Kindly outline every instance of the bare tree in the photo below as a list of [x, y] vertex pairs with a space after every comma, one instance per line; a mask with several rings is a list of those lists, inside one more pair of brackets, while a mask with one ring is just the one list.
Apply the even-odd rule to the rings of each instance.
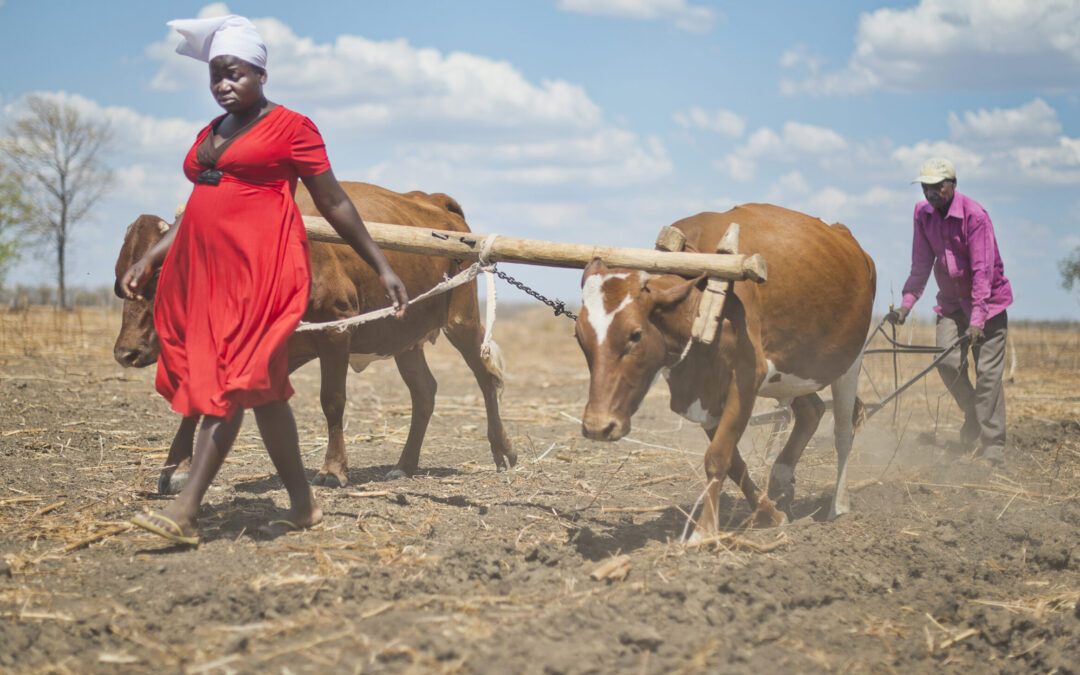
[[0, 148], [7, 159], [24, 194], [35, 207], [28, 231], [53, 248], [56, 256], [59, 304], [67, 307], [65, 276], [69, 249], [73, 230], [111, 185], [112, 173], [103, 164], [99, 156], [111, 138], [107, 122], [90, 120], [72, 105], [50, 98], [30, 95], [26, 102], [26, 111], [11, 124]]

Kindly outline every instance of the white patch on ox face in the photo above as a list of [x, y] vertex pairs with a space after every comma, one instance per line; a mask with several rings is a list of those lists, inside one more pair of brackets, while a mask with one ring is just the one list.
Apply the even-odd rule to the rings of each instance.
[[777, 370], [773, 361], [767, 360], [768, 369], [767, 374], [758, 391], [757, 395], [776, 399], [783, 402], [788, 402], [796, 397], [819, 391], [825, 387], [827, 383], [820, 383]]
[[597, 345], [601, 345], [605, 340], [610, 326], [614, 319], [616, 314], [632, 302], [629, 293], [624, 297], [618, 306], [609, 312], [605, 309], [603, 286], [607, 280], [615, 278], [627, 278], [630, 273], [616, 273], [603, 275], [597, 274], [591, 275], [585, 280], [582, 291], [583, 305], [588, 313], [588, 321], [597, 336]]

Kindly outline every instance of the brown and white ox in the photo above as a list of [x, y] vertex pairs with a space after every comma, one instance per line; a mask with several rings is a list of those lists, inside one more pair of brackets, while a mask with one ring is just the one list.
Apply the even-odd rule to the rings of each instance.
[[[424, 356], [424, 344], [443, 331], [468, 364], [482, 391], [486, 409], [488, 438], [497, 469], [514, 465], [517, 458], [500, 419], [498, 400], [503, 376], [496, 358], [483, 359], [481, 355], [483, 328], [479, 316], [475, 281], [409, 306], [403, 319], [388, 318], [354, 327], [344, 332], [324, 331], [293, 333], [288, 342], [289, 372], [317, 357], [320, 361], [321, 403], [328, 427], [328, 443], [324, 462], [312, 484], [345, 486], [347, 464], [343, 431], [347, 367], [359, 372], [374, 360], [393, 357], [411, 396], [412, 412], [409, 434], [397, 464], [387, 478], [413, 474], [418, 467], [419, 453], [433, 411], [437, 385]], [[310, 242], [312, 276], [309, 302], [303, 321], [324, 322], [355, 316], [390, 304], [374, 271], [348, 245]], [[462, 208], [449, 195], [415, 192], [400, 194], [370, 184], [345, 182], [341, 183], [363, 219], [468, 233]], [[121, 330], [114, 346], [114, 357], [124, 367], [143, 367], [156, 362], [159, 346], [153, 322], [153, 300], [125, 300]], [[459, 271], [459, 264], [451, 259], [384, 251], [412, 299]], [[157, 485], [160, 493], [178, 493], [186, 479], [198, 417], [182, 419]], [[117, 283], [129, 266], [162, 237], [169, 225], [156, 216], [142, 215], [128, 229], [116, 266]], [[319, 215], [310, 197], [301, 184], [295, 197], [303, 215]], [[143, 295], [151, 299], [156, 288], [147, 288]]]
[[[590, 391], [583, 419], [583, 435], [594, 440], [615, 441], [630, 432], [630, 421], [658, 373], [664, 370], [670, 390], [670, 409], [702, 426], [710, 440], [704, 459], [708, 487], [694, 539], [710, 535], [719, 530], [717, 497], [725, 475], [738, 484], [755, 513], [782, 524], [794, 498], [794, 468], [826, 409], [816, 392], [831, 384], [838, 469], [837, 482], [828, 517], [832, 519], [850, 509], [845, 470], [852, 445], [857, 383], [863, 344], [869, 328], [876, 283], [875, 265], [845, 227], [772, 205], [747, 204], [723, 213], [702, 213], [672, 224], [686, 235], [686, 251], [712, 252], [731, 222], [740, 224], [739, 253], [762, 255], [769, 269], [766, 283], [735, 282], [726, 299], [716, 340], [710, 345], [690, 339], [705, 280], [609, 268], [597, 258], [586, 269], [582, 280], [583, 304], [575, 330], [590, 369]], [[793, 431], [771, 469], [767, 496], [760, 495], [737, 448], [758, 395], [790, 403], [795, 419]]]

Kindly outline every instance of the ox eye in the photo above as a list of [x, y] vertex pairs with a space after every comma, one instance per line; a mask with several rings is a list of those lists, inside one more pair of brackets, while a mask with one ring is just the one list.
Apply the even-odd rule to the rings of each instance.
[[633, 344], [639, 343], [642, 338], [642, 330], [635, 330], [630, 333], [628, 337], [628, 341]]

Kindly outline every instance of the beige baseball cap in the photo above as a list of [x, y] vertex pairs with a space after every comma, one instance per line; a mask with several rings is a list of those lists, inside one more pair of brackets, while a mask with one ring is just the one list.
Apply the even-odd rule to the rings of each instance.
[[956, 175], [954, 166], [948, 159], [942, 158], [933, 158], [926, 161], [921, 167], [920, 174], [912, 183], [932, 184], [936, 184], [946, 180], [956, 181]]

